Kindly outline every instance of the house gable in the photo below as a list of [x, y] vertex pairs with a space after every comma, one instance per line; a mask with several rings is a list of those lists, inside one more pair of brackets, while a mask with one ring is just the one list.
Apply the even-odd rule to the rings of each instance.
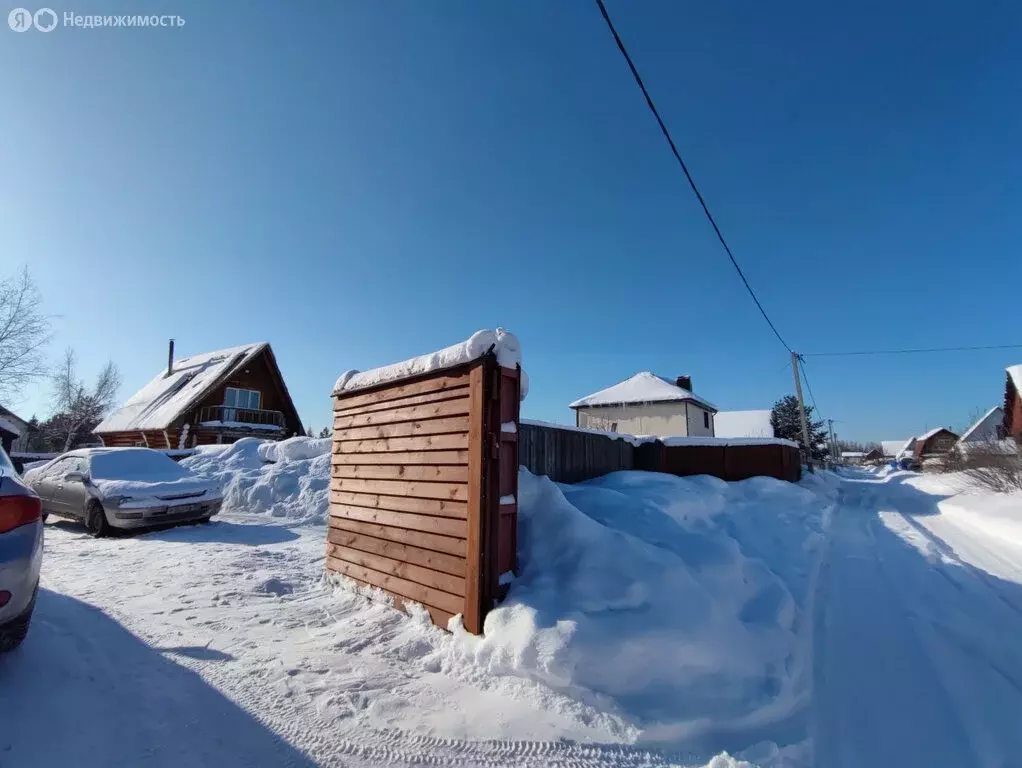
[[225, 374], [207, 394], [179, 417], [174, 426], [181, 427], [186, 423], [193, 424], [199, 423], [209, 416], [212, 421], [216, 415], [207, 409], [226, 405], [226, 391], [230, 388], [259, 392], [259, 410], [278, 411], [284, 415], [285, 431], [288, 436], [301, 432], [302, 426], [298, 415], [268, 344], [259, 353], [240, 364]]

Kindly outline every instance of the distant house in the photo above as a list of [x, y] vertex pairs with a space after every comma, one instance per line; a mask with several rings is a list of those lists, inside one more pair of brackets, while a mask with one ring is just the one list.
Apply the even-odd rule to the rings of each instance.
[[863, 464], [867, 453], [855, 451], [844, 451], [840, 454], [842, 462], [847, 465], [857, 466]]
[[771, 438], [775, 436], [771, 420], [772, 410], [718, 411], [713, 418], [714, 436], [722, 438]]
[[884, 457], [884, 452], [878, 448], [872, 448], [864, 454], [862, 463], [866, 464], [877, 463], [882, 461]]
[[246, 435], [277, 440], [303, 433], [301, 423], [269, 344], [259, 343], [211, 352], [175, 360], [171, 341], [167, 368], [100, 423], [94, 431], [106, 446], [143, 446], [155, 448], [184, 448], [202, 444], [231, 443]]
[[644, 371], [612, 386], [575, 401], [569, 405], [576, 412], [576, 426], [639, 435], [674, 436], [715, 436], [714, 417], [717, 411], [715, 406], [693, 393], [690, 376], [680, 376], [672, 380]]
[[5, 452], [10, 453], [23, 447], [21, 443], [26, 439], [28, 430], [28, 423], [4, 407], [0, 405], [0, 442]]
[[964, 432], [959, 440], [960, 444], [975, 443], [983, 443], [1000, 440], [1004, 435], [1003, 429], [1004, 411], [1002, 407], [994, 406]]
[[1007, 378], [1003, 411], [1003, 435], [1013, 437], [1017, 442], [1022, 442], [1022, 393], [1022, 364], [1007, 367]]
[[927, 459], [939, 458], [950, 451], [958, 441], [959, 435], [946, 428], [936, 428], [916, 438], [914, 449], [915, 458], [920, 461]]

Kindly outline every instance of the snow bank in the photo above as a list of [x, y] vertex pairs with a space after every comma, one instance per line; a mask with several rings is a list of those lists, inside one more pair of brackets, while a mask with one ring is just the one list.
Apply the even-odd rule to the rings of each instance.
[[[364, 372], [352, 370], [343, 372], [335, 383], [332, 394], [348, 393], [367, 388], [466, 364], [481, 357], [491, 350], [496, 354], [497, 362], [503, 367], [513, 368], [520, 365], [522, 360], [520, 343], [515, 335], [498, 327], [495, 331], [483, 330], [478, 331], [465, 341], [428, 354]], [[521, 382], [521, 397], [523, 401], [528, 392], [528, 380], [523, 371]]]
[[[576, 699], [622, 715], [643, 730], [646, 742], [695, 743], [712, 732], [729, 731], [734, 735], [754, 719], [759, 725], [791, 714], [806, 693], [803, 606], [810, 589], [826, 506], [821, 496], [805, 488], [764, 477], [731, 484], [709, 477], [682, 478], [645, 472], [617, 472], [579, 485], [559, 485], [521, 470], [519, 490], [519, 573], [505, 601], [487, 615], [483, 637], [474, 637], [455, 628], [457, 641], [438, 650], [440, 668], [455, 673], [469, 665], [476, 675], [512, 675], [538, 680]], [[738, 736], [731, 745], [714, 742], [713, 749], [749, 746]]]
[[218, 480], [223, 491], [224, 501], [221, 513], [263, 514], [303, 524], [323, 524], [328, 514], [328, 490], [330, 471], [330, 439], [295, 437], [281, 442], [267, 442], [252, 438], [245, 438], [227, 446], [202, 446], [194, 456], [184, 459], [181, 464], [201, 476]]

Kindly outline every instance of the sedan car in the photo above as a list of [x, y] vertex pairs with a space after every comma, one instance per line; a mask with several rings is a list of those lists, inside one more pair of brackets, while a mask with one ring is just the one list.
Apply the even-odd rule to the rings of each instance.
[[201, 478], [175, 462], [162, 452], [144, 448], [87, 448], [69, 452], [25, 474], [25, 481], [41, 497], [43, 517], [50, 514], [81, 520], [94, 537], [104, 536], [113, 528], [126, 529], [193, 521], [206, 522], [219, 511], [222, 501], [219, 485], [215, 480]]
[[7, 652], [19, 646], [27, 634], [35, 603], [43, 549], [43, 529], [40, 498], [20, 480], [5, 452], [0, 447], [0, 652]]

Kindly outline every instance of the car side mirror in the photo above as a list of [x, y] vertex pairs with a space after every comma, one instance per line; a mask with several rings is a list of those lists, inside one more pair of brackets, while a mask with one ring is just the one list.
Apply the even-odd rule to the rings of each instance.
[[63, 480], [69, 482], [79, 481], [83, 483], [87, 481], [87, 475], [79, 471], [69, 471], [63, 475]]

